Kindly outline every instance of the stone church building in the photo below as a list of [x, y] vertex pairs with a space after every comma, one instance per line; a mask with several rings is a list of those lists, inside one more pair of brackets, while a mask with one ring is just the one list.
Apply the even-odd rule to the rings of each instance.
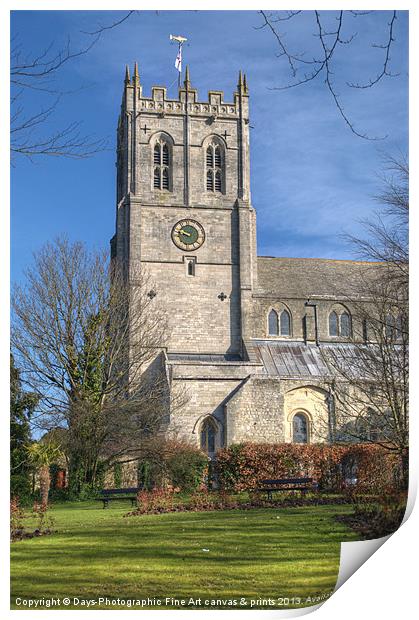
[[229, 98], [219, 91], [210, 91], [207, 98], [201, 101], [190, 80], [188, 69], [177, 99], [168, 99], [166, 88], [154, 85], [150, 95], [144, 94], [136, 64], [132, 79], [127, 68], [118, 128], [116, 233], [111, 242], [111, 256], [129, 269], [134, 266], [146, 269], [153, 281], [152, 302], [168, 314], [170, 339], [161, 354], [170, 386], [183, 385], [189, 394], [187, 405], [170, 418], [167, 429], [197, 444], [212, 457], [218, 448], [242, 441], [307, 443], [333, 440], [331, 425], [334, 403], [330, 386], [333, 375], [324, 360], [323, 349], [348, 344], [357, 328], [350, 300], [356, 293], [359, 276], [366, 264], [354, 261], [257, 256], [255, 215], [250, 186], [249, 93], [246, 77], [240, 72], [236, 92]]

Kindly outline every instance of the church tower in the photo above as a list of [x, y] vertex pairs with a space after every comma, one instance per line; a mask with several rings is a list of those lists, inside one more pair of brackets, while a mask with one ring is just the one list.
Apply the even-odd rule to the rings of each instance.
[[249, 99], [246, 78], [240, 71], [237, 89], [230, 102], [224, 101], [223, 91], [209, 91], [207, 101], [199, 101], [198, 94], [192, 85], [188, 67], [177, 99], [168, 99], [166, 87], [152, 86], [151, 96], [144, 95], [136, 63], [132, 79], [127, 66], [117, 134], [117, 198], [116, 233], [111, 242], [112, 257], [127, 269], [145, 269], [153, 283], [153, 289], [150, 293], [156, 306], [165, 310], [169, 320], [168, 352], [178, 354], [216, 354], [240, 356], [246, 332], [245, 318], [250, 314], [251, 297], [256, 271], [255, 211], [251, 206], [249, 152]]

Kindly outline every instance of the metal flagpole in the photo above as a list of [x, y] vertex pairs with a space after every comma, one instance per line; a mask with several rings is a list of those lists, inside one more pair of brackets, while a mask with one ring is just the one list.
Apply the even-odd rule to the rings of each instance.
[[178, 49], [178, 53], [175, 62], [175, 66], [179, 73], [178, 76], [178, 87], [180, 88], [181, 84], [182, 64], [182, 49], [183, 43], [187, 42], [187, 38], [179, 35], [170, 35], [170, 40], [173, 41], [177, 41], [179, 45]]
[[178, 63], [179, 67], [178, 80], [178, 88], [180, 89], [181, 84], [182, 64], [182, 44], [181, 42], [179, 43], [178, 54], [179, 61]]

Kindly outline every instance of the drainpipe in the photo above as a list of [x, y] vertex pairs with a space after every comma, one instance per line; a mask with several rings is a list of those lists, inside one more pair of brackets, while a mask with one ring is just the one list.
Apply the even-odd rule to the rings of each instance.
[[335, 398], [332, 390], [332, 386], [329, 386], [329, 390], [326, 399], [327, 406], [328, 410], [329, 432], [329, 443], [334, 444], [336, 436], [336, 426], [335, 403]]
[[314, 311], [315, 332], [315, 341], [317, 346], [319, 346], [318, 322], [318, 315], [317, 308], [318, 304], [314, 303], [310, 303], [308, 299], [305, 303], [306, 308], [307, 307], [313, 307]]

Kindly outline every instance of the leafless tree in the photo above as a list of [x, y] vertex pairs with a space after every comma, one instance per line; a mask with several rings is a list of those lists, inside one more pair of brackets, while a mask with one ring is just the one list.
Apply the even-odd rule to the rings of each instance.
[[[366, 15], [373, 13], [373, 11], [306, 11], [297, 10], [293, 11], [258, 11], [263, 21], [258, 29], [267, 29], [273, 36], [278, 47], [278, 58], [286, 61], [292, 79], [284, 85], [272, 87], [272, 90], [285, 90], [306, 85], [318, 79], [322, 79], [341, 117], [349, 129], [357, 136], [367, 139], [381, 139], [386, 136], [374, 137], [357, 128], [346, 111], [339, 90], [337, 79], [342, 74], [341, 64], [350, 46], [357, 37], [356, 24]], [[363, 90], [372, 88], [385, 78], [398, 76], [391, 70], [391, 53], [394, 45], [397, 11], [389, 11], [387, 26], [377, 36], [382, 37], [380, 42], [370, 41], [371, 47], [379, 51], [380, 55], [375, 74], [366, 78], [364, 82], [355, 82], [340, 80], [346, 87]], [[309, 49], [294, 51], [287, 35], [283, 30], [287, 26], [289, 30], [296, 27], [297, 21], [308, 14], [312, 17], [312, 38], [304, 44]]]
[[[63, 71], [72, 62], [88, 53], [98, 42], [105, 32], [118, 26], [138, 11], [127, 11], [122, 18], [106, 25], [99, 25], [91, 32], [84, 33], [88, 38], [88, 42], [80, 48], [74, 48], [69, 37], [63, 46], [58, 48], [52, 43], [48, 44], [38, 53], [26, 50], [16, 35], [12, 41], [10, 77], [11, 81], [11, 146], [12, 162], [18, 156], [25, 156], [32, 160], [41, 156], [58, 156], [76, 159], [83, 159], [107, 148], [107, 139], [82, 133], [81, 122], [74, 120], [54, 128], [54, 121], [60, 108], [60, 103], [65, 96], [74, 96], [76, 92], [62, 87], [60, 80]], [[34, 98], [38, 102], [34, 106]]]
[[12, 346], [21, 370], [22, 381], [39, 395], [41, 406], [33, 420], [43, 432], [57, 427], [67, 429], [67, 443], [63, 448], [69, 456], [70, 469], [83, 469], [83, 482], [94, 481], [99, 460], [110, 463], [124, 453], [136, 451], [142, 439], [159, 430], [169, 418], [170, 410], [181, 404], [174, 398], [170, 399], [169, 379], [165, 374], [164, 353], [166, 333], [166, 316], [157, 308], [153, 296], [149, 294], [153, 283], [143, 270], [126, 277], [113, 265], [111, 273], [106, 253], [89, 252], [82, 243], [71, 243], [63, 237], [43, 247], [34, 257], [34, 266], [27, 270], [25, 283], [15, 288], [13, 299]]
[[336, 431], [346, 438], [377, 443], [400, 455], [404, 478], [407, 481], [407, 458], [409, 441], [409, 366], [408, 245], [408, 167], [405, 160], [386, 158], [395, 176], [384, 175], [384, 190], [379, 197], [383, 205], [383, 212], [365, 223], [368, 235], [365, 239], [348, 237], [363, 257], [372, 259], [369, 269], [365, 269], [358, 285], [359, 299], [350, 299], [353, 310], [351, 342], [323, 348], [327, 363], [332, 367], [336, 375], [336, 380], [331, 387], [336, 400], [335, 415]]
[[406, 157], [402, 155], [397, 157], [383, 153], [384, 172], [380, 175], [383, 189], [375, 198], [380, 207], [373, 218], [361, 220], [366, 234], [362, 238], [351, 235], [346, 235], [346, 239], [352, 246], [360, 258], [382, 262], [392, 267], [386, 274], [398, 281], [399, 285], [407, 294], [409, 274], [409, 165]]

